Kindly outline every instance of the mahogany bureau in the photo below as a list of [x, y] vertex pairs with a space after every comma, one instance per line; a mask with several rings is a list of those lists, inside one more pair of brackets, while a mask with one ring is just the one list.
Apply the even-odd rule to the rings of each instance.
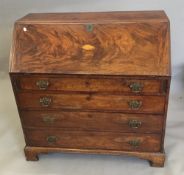
[[27, 160], [38, 160], [38, 154], [53, 152], [69, 152], [92, 153], [135, 156], [144, 159], [149, 160], [152, 166], [164, 166], [165, 157], [164, 148], [164, 140], [168, 100], [171, 73], [170, 64], [170, 40], [169, 21], [166, 15], [163, 11], [145, 11], [141, 12], [112, 12], [64, 13], [30, 14], [16, 21], [13, 34], [13, 40], [10, 58], [10, 75], [26, 142], [25, 153]]

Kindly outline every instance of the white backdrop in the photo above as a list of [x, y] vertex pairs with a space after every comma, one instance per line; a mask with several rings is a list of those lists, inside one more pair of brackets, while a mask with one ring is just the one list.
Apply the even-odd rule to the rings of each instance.
[[[184, 175], [184, 135], [180, 133], [184, 133], [184, 49], [184, 0], [101, 0], [0, 0], [0, 175], [31, 175], [36, 174], [53, 175], [57, 174], [66, 175], [88, 174], [89, 175], [101, 175], [138, 174], [173, 175]], [[14, 21], [28, 13], [33, 12], [66, 12], [89, 11], [115, 11], [148, 10], [161, 10], [164, 9], [170, 19], [171, 25], [172, 80], [171, 93], [169, 105], [166, 138], [165, 146], [168, 157], [166, 161], [166, 167], [160, 169], [150, 168], [146, 162], [131, 158], [104, 156], [93, 156], [89, 155], [85, 156], [81, 155], [56, 154], [49, 156], [43, 156], [39, 162], [26, 162], [23, 155], [24, 140], [16, 107], [8, 75], [8, 67], [9, 53], [12, 35], [12, 30]]]

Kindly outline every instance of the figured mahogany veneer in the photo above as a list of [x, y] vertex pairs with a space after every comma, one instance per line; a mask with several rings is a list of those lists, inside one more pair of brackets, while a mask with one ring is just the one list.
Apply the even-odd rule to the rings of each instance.
[[[66, 20], [66, 14], [60, 15], [54, 14], [46, 15], [42, 14], [44, 21], [32, 20], [32, 19], [37, 18], [37, 14], [32, 14], [31, 19], [26, 17], [17, 21], [13, 31], [18, 34], [14, 35], [15, 44], [12, 49], [13, 59], [11, 61], [11, 72], [40, 73], [88, 74], [117, 75], [144, 75], [169, 76], [170, 72], [169, 61], [169, 24], [166, 15], [162, 12], [145, 12], [145, 16], [149, 15], [153, 17], [147, 17], [143, 18], [143, 14], [136, 12], [135, 16], [130, 13], [124, 14], [119, 16], [119, 13], [113, 12], [111, 13], [98, 13], [94, 16], [93, 13], [83, 14], [83, 15], [91, 16], [88, 21], [82, 19], [77, 20], [82, 14], [70, 14], [69, 20]], [[82, 47], [87, 44], [93, 46], [94, 50], [90, 51], [82, 49]], [[111, 20], [106, 20], [106, 15], [111, 16], [112, 14]], [[92, 25], [92, 31], [88, 31], [88, 25]], [[133, 18], [131, 21], [127, 22], [127, 18]], [[95, 20], [100, 17], [103, 20]], [[51, 21], [52, 18], [56, 18], [55, 20]], [[154, 16], [157, 13], [159, 15]]]
[[91, 153], [120, 155], [123, 154], [149, 160], [152, 166], [164, 166], [165, 157], [164, 148], [164, 139], [171, 71], [170, 68], [170, 36], [169, 21], [166, 15], [163, 11], [146, 11], [142, 12], [114, 12], [64, 13], [30, 14], [16, 21], [14, 28], [13, 40], [10, 58], [10, 76], [18, 108], [26, 142], [25, 153], [27, 160], [38, 160], [38, 154], [53, 152], [68, 152]]

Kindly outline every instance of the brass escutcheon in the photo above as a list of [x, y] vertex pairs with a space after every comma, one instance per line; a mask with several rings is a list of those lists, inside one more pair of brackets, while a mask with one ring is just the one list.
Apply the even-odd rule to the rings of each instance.
[[135, 140], [131, 140], [128, 142], [131, 146], [135, 148], [139, 147], [141, 142], [139, 141], [141, 140], [136, 139]]
[[130, 108], [133, 109], [139, 109], [142, 105], [142, 101], [136, 100], [132, 100], [128, 102]]
[[39, 101], [40, 101], [41, 106], [46, 107], [48, 107], [51, 103], [52, 101], [50, 97], [41, 97]]
[[48, 143], [54, 143], [59, 139], [55, 136], [48, 136], [46, 139]]
[[94, 27], [93, 24], [87, 24], [86, 27], [87, 32], [92, 32]]
[[142, 91], [143, 87], [143, 84], [136, 82], [134, 82], [130, 84], [129, 87], [130, 88], [132, 92], [138, 93]]
[[36, 84], [40, 90], [46, 90], [47, 89], [49, 85], [49, 81], [45, 80], [38, 80], [36, 83]]
[[142, 121], [134, 120], [129, 120], [129, 124], [128, 122], [130, 128], [135, 128], [135, 129], [140, 127], [142, 123], [140, 122]]

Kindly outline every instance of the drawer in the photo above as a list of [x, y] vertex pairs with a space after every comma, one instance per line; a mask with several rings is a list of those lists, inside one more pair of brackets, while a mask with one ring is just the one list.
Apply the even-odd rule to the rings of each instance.
[[18, 80], [19, 84], [19, 88], [22, 90], [39, 90], [43, 91], [47, 90], [52, 91], [68, 91], [89, 92], [102, 92], [121, 93], [125, 92], [127, 93], [131, 93], [138, 94], [136, 93], [151, 94], [155, 94], [164, 93], [163, 84], [165, 83], [160, 80], [146, 79], [148, 80], [139, 79], [115, 78], [97, 78], [87, 77], [81, 76], [83, 77], [77, 77], [73, 76], [69, 77], [65, 76], [61, 77], [55, 77], [37, 76], [33, 77], [27, 76], [23, 76], [25, 77], [20, 77]]
[[75, 112], [53, 111], [21, 111], [20, 113], [22, 122], [24, 128], [30, 127], [33, 128], [33, 127], [37, 128], [41, 127], [46, 128], [58, 128], [74, 130], [86, 130], [107, 131], [131, 132], [144, 133], [162, 133], [162, 128], [163, 116], [157, 115], [134, 114], [111, 113], [91, 112]]
[[133, 151], [156, 152], [160, 151], [160, 145], [161, 137], [160, 135], [152, 134], [150, 135], [146, 134], [142, 135], [138, 134], [116, 133], [108, 132], [87, 132], [75, 131], [47, 130], [30, 130], [26, 129], [25, 132], [26, 138], [26, 142], [28, 146], [54, 147], [73, 148], [78, 149], [76, 148], [95, 149], [101, 149], [116, 150]]
[[165, 101], [165, 97], [163, 96], [133, 96], [113, 95], [81, 94], [57, 94], [39, 93], [41, 94], [33, 93], [19, 93], [18, 95], [18, 99], [19, 107], [23, 109], [43, 109], [41, 110], [50, 109], [61, 109], [84, 110], [96, 110], [119, 111], [138, 112], [149, 113], [163, 113], [164, 111]]

